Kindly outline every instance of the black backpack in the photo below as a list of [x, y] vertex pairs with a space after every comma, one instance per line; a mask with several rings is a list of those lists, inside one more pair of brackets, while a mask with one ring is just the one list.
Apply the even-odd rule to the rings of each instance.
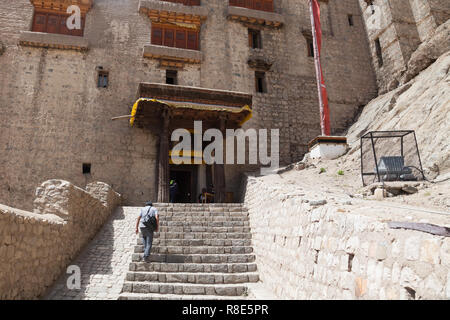
[[150, 211], [152, 207], [150, 206], [146, 214], [143, 216], [142, 221], [145, 227], [150, 228], [148, 229], [154, 230], [156, 229], [157, 223], [156, 218], [154, 214], [150, 214]]

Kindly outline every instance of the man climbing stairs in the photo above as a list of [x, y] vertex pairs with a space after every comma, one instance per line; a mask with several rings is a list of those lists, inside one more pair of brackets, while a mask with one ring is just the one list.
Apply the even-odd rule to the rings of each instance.
[[[247, 295], [247, 284], [259, 281], [253, 250], [247, 209], [241, 204], [155, 204], [160, 218], [160, 231], [155, 233], [149, 262], [140, 261], [143, 251], [142, 241], [139, 235], [125, 281], [119, 299], [123, 300], [164, 299], [245, 299]], [[140, 212], [136, 211], [136, 219]]]

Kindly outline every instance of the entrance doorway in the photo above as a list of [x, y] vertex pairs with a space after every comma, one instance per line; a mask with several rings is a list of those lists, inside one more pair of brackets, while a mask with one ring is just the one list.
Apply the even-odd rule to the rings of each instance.
[[197, 167], [193, 165], [170, 165], [170, 180], [175, 180], [178, 186], [178, 191], [175, 197], [175, 203], [194, 203], [198, 201], [196, 201], [197, 171]]

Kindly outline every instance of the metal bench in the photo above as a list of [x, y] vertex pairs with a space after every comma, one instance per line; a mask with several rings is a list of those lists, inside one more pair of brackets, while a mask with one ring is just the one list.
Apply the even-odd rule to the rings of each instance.
[[404, 166], [404, 157], [400, 156], [386, 156], [381, 158], [379, 162], [378, 167], [374, 169], [376, 174], [378, 168], [378, 173], [383, 181], [396, 181], [401, 180], [405, 181], [418, 180], [412, 172], [411, 168]]

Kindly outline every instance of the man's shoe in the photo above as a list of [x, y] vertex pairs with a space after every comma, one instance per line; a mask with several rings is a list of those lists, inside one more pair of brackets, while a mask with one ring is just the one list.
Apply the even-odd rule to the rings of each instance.
[[143, 261], [148, 263], [149, 261], [150, 263], [150, 257], [145, 257], [144, 256]]

